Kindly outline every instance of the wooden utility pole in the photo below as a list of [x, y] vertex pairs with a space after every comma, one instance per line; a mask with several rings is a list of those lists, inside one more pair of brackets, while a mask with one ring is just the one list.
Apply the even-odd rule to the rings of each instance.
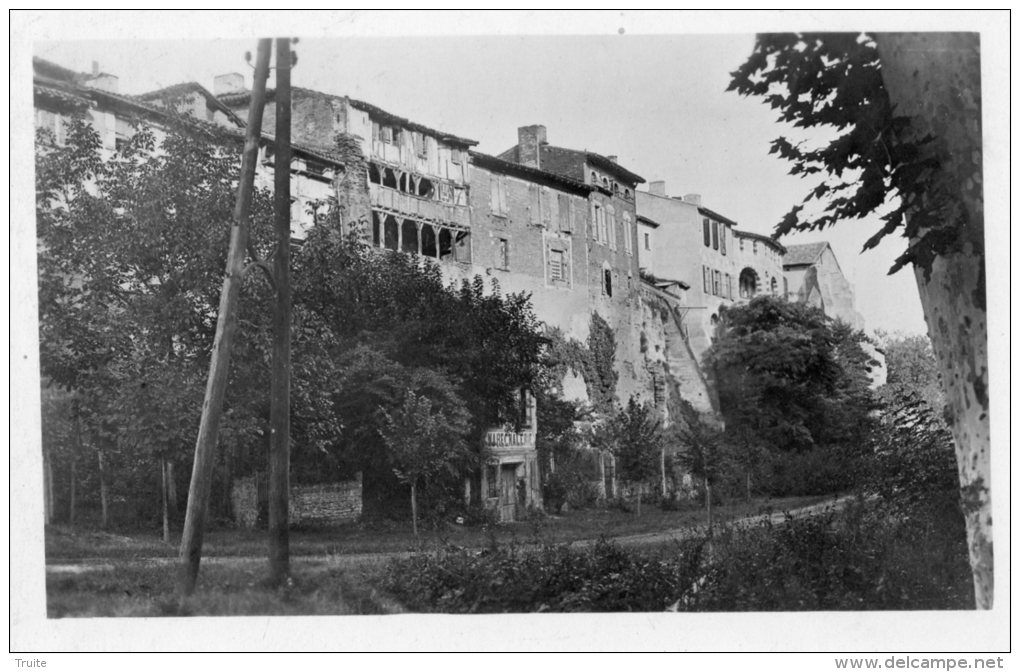
[[259, 39], [247, 128], [224, 282], [222, 290], [209, 374], [196, 446], [179, 559], [177, 590], [180, 595], [190, 595], [194, 590], [200, 563], [202, 542], [223, 402], [227, 383], [232, 343], [236, 325], [236, 310], [245, 267], [245, 256], [248, 245], [248, 229], [261, 131], [266, 84], [268, 74], [271, 43], [270, 39]]
[[289, 573], [289, 485], [290, 393], [291, 344], [290, 233], [291, 97], [290, 72], [292, 61], [289, 38], [278, 38], [276, 42], [276, 116], [274, 190], [274, 215], [277, 238], [274, 265], [276, 296], [271, 392], [271, 432], [269, 470], [269, 554], [271, 583], [278, 584], [284, 581]]

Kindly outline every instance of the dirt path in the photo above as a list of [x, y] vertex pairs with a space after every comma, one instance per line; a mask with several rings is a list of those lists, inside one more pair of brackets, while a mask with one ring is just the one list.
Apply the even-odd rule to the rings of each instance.
[[[342, 568], [381, 564], [395, 558], [405, 558], [414, 555], [413, 551], [371, 553], [333, 554], [313, 556], [292, 556], [291, 561], [294, 566], [313, 568]], [[798, 517], [810, 516], [833, 510], [842, 510], [853, 497], [845, 496], [837, 499], [791, 510], [787, 512], [748, 516], [726, 523], [731, 526], [746, 528], [761, 524], [766, 518], [773, 524], [780, 524], [785, 521], [787, 515]], [[641, 534], [616, 536], [608, 539], [622, 546], [635, 547], [660, 544], [687, 539], [707, 532], [707, 526], [694, 526]], [[79, 574], [94, 571], [110, 571], [117, 567], [106, 558], [92, 558], [61, 564], [46, 564], [47, 573]], [[265, 558], [248, 556], [210, 556], [202, 559], [202, 565], [211, 565], [240, 567], [265, 563]], [[176, 563], [177, 557], [151, 557], [119, 561], [119, 564], [128, 563], [140, 566], [167, 566]], [[596, 544], [598, 539], [586, 539], [563, 543], [584, 547]]]

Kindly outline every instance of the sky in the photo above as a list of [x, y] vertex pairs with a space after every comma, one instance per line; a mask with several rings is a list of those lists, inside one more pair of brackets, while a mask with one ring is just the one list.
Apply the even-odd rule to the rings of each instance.
[[[617, 30], [600, 35], [489, 35], [304, 37], [294, 48], [300, 59], [292, 75], [294, 85], [363, 99], [396, 114], [448, 132], [478, 140], [479, 151], [496, 154], [515, 144], [518, 126], [545, 124], [550, 144], [617, 155], [621, 164], [650, 181], [665, 180], [668, 195], [701, 194], [704, 205], [736, 221], [742, 229], [767, 234], [789, 209], [803, 198], [812, 185], [788, 174], [790, 165], [768, 153], [770, 141], [790, 131], [775, 121], [775, 113], [758, 98], [745, 98], [726, 90], [732, 73], [752, 51], [754, 33], [714, 34], [682, 33], [653, 35], [627, 33], [625, 18]], [[138, 94], [185, 81], [196, 81], [210, 89], [215, 75], [240, 71], [250, 87], [251, 68], [245, 61], [245, 51], [254, 51], [254, 39], [91, 39], [87, 33], [75, 33], [75, 39], [35, 41], [32, 53], [78, 71], [89, 71], [95, 61], [102, 71], [118, 76], [121, 93]], [[908, 270], [889, 277], [886, 273], [905, 246], [903, 238], [890, 237], [878, 249], [861, 254], [862, 243], [880, 226], [877, 218], [846, 222], [826, 231], [784, 237], [784, 244], [829, 240], [845, 274], [856, 289], [856, 306], [869, 330], [926, 333], [914, 278]]]

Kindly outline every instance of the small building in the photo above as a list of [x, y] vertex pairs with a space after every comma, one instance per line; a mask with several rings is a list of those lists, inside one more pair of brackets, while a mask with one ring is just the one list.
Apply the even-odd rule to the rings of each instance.
[[854, 288], [844, 275], [829, 243], [823, 241], [814, 243], [787, 246], [787, 253], [783, 258], [783, 266], [786, 282], [786, 297], [791, 301], [807, 303], [822, 309], [828, 316], [845, 322], [856, 329], [864, 329], [864, 320], [855, 308]]

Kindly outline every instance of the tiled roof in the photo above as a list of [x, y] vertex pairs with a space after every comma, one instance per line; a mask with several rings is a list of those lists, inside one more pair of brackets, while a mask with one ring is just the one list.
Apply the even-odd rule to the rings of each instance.
[[171, 101], [191, 93], [198, 93], [204, 97], [209, 105], [222, 112], [236, 124], [243, 127], [246, 123], [207, 89], [197, 82], [192, 81], [172, 85], [158, 90], [145, 93], [138, 96], [139, 100], [152, 101], [156, 100]]
[[[34, 83], [37, 95], [61, 96], [96, 103], [102, 102], [107, 105], [125, 107], [135, 113], [164, 123], [172, 119], [199, 130], [229, 136], [243, 142], [244, 134], [242, 130], [223, 126], [188, 116], [176, 115], [166, 109], [153, 105], [139, 97], [131, 96], [75, 84], [67, 78], [53, 79], [52, 73], [74, 73], [69, 70], [40, 59], [34, 59], [33, 65], [37, 68]], [[292, 143], [292, 149], [297, 154], [342, 166], [342, 160], [325, 150], [312, 148], [296, 143]], [[271, 143], [275, 141], [273, 136], [263, 132], [261, 136], [263, 140]]]
[[720, 214], [715, 212], [708, 208], [701, 206], [697, 206], [700, 213], [718, 221], [733, 227], [737, 226], [736, 222]]
[[[366, 112], [375, 117], [383, 123], [397, 125], [433, 136], [449, 144], [464, 147], [472, 147], [477, 145], [478, 141], [465, 138], [434, 129], [391, 113], [367, 102], [351, 98], [346, 98], [352, 107]], [[343, 101], [345, 97], [304, 88], [300, 87], [292, 87], [292, 96], [300, 96]], [[243, 104], [250, 100], [251, 93], [247, 91], [222, 95], [217, 98], [226, 105], [234, 105]], [[274, 100], [275, 89], [266, 89], [266, 101]]]
[[534, 181], [545, 183], [585, 196], [596, 188], [579, 181], [553, 172], [533, 168], [478, 152], [470, 150], [469, 155], [471, 162], [481, 167], [499, 172], [513, 175]]
[[816, 243], [800, 244], [786, 246], [787, 252], [783, 260], [783, 266], [808, 265], [815, 263], [829, 244], [826, 242], [820, 242]]
[[[586, 163], [601, 169], [634, 184], [645, 183], [644, 178], [632, 172], [615, 162], [600, 154], [586, 150], [577, 150], [545, 144], [541, 144], [541, 164], [544, 170], [582, 181], [585, 179], [583, 167]], [[500, 159], [520, 163], [519, 146], [516, 145], [498, 155]]]

